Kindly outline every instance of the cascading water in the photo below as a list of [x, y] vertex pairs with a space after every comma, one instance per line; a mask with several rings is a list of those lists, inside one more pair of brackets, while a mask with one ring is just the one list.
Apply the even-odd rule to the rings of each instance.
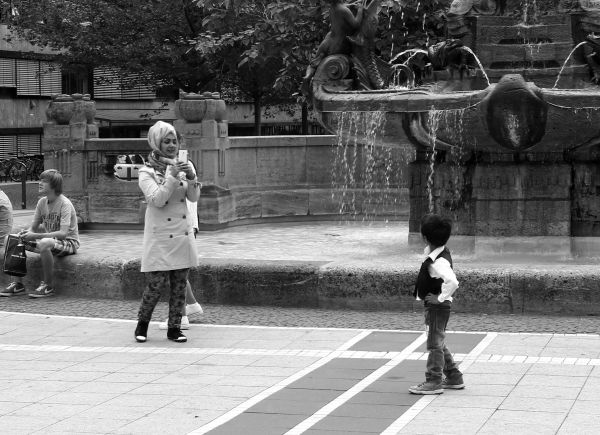
[[385, 133], [385, 112], [338, 112], [337, 117], [337, 139], [334, 152], [334, 162], [332, 170], [332, 200], [338, 204], [339, 213], [353, 220], [369, 221], [381, 218], [394, 219], [390, 212], [396, 212], [398, 200], [398, 189], [404, 187], [405, 169], [414, 156], [414, 149], [400, 150], [382, 146], [381, 139]]
[[564, 62], [557, 76], [556, 80], [554, 84], [553, 89], [557, 87], [562, 74], [570, 59], [576, 51], [577, 49], [585, 44], [587, 44], [587, 41], [583, 41], [576, 45], [571, 51]]
[[434, 108], [429, 111], [427, 119], [427, 127], [430, 134], [430, 141], [431, 151], [429, 154], [429, 164], [426, 188], [428, 203], [428, 209], [429, 213], [434, 213], [434, 178], [435, 170], [436, 150], [437, 134], [439, 126], [439, 123], [442, 112]]

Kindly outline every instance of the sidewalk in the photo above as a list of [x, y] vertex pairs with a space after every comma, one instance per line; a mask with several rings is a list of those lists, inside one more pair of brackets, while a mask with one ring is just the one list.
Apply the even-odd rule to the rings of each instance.
[[193, 325], [187, 334], [190, 342], [183, 344], [169, 342], [155, 324], [151, 325], [147, 344], [134, 343], [132, 321], [12, 313], [0, 311], [0, 426], [6, 434], [261, 434], [461, 434], [595, 434], [600, 423], [600, 335], [518, 334], [491, 332], [454, 332], [448, 335], [449, 347], [462, 362], [467, 388], [461, 391], [446, 391], [442, 396], [413, 396], [407, 392], [408, 386], [422, 381], [426, 357], [423, 332], [389, 330]]

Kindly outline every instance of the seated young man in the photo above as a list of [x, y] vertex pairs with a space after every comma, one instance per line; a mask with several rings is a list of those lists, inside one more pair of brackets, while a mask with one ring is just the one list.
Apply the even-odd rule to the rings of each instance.
[[[21, 231], [18, 235], [24, 240], [26, 249], [40, 254], [44, 279], [36, 289], [28, 293], [29, 297], [34, 298], [48, 297], [54, 295], [54, 261], [53, 256], [63, 256], [75, 254], [80, 245], [79, 241], [77, 217], [75, 209], [70, 200], [62, 194], [62, 175], [56, 170], [50, 169], [45, 171], [40, 175], [39, 190], [40, 194], [44, 196], [38, 201], [32, 223], [29, 229]], [[25, 288], [20, 277], [14, 277], [14, 281], [1, 294], [5, 296], [9, 293], [13, 295], [25, 293]]]

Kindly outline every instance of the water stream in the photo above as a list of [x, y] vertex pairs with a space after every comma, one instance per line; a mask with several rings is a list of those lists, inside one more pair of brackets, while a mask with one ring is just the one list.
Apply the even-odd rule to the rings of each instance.
[[562, 73], [570, 59], [577, 49], [583, 45], [587, 43], [587, 41], [583, 41], [576, 45], [571, 51], [564, 62], [557, 76], [557, 78], [552, 89], [556, 88], [557, 87]]
[[470, 47], [464, 46], [461, 49], [471, 54], [475, 59], [477, 63], [479, 68], [484, 76], [487, 82], [488, 87], [491, 83], [487, 74], [480, 60]]

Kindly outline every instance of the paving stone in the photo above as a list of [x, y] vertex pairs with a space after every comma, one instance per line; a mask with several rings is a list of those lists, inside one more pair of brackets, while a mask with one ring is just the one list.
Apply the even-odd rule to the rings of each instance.
[[262, 401], [258, 404], [248, 409], [246, 412], [251, 413], [278, 414], [286, 414], [301, 415], [306, 418], [310, 416], [328, 402], [322, 401], [309, 400], [312, 398], [306, 398], [303, 400], [297, 400], [293, 401], [285, 400], [275, 400], [267, 399]]
[[571, 409], [575, 402], [575, 399], [544, 398], [536, 397], [523, 397], [510, 394], [497, 408], [502, 410], [523, 411], [546, 412], [553, 412], [566, 413]]
[[355, 344], [349, 350], [366, 351], [400, 351], [415, 340], [420, 334], [416, 333], [394, 332], [374, 331], [366, 337]]
[[263, 434], [266, 435], [273, 434], [280, 435], [293, 427], [297, 424], [304, 420], [303, 416], [287, 414], [283, 415], [279, 414], [243, 413], [238, 416], [208, 433], [212, 435], [216, 435], [221, 434], [225, 435], [238, 434], [259, 435]]
[[548, 386], [555, 387], [583, 387], [584, 383], [586, 383], [586, 378], [581, 376], [564, 376], [556, 375], [552, 376], [540, 374], [525, 374], [520, 380], [518, 385], [521, 386], [527, 386], [525, 385], [544, 387]]
[[110, 433], [129, 423], [130, 419], [124, 420], [120, 420], [106, 416], [103, 418], [95, 418], [91, 420], [87, 418], [79, 416], [73, 416], [46, 427], [44, 428], [44, 432], [51, 433], [81, 433], [85, 434]]
[[433, 435], [440, 434], [456, 435], [475, 434], [485, 423], [495, 411], [491, 409], [479, 408], [472, 409], [456, 408], [438, 408], [428, 407], [420, 413], [399, 432], [401, 434], [429, 434]]
[[561, 412], [554, 413], [550, 412], [533, 412], [505, 410], [497, 410], [481, 428], [477, 434], [503, 434], [512, 433], [537, 435], [555, 434], [561, 426], [567, 413]]
[[316, 423], [313, 427], [316, 430], [329, 430], [344, 431], [348, 433], [363, 433], [380, 432], [382, 428], [389, 426], [395, 419], [391, 418], [378, 417], [372, 418], [340, 417], [338, 416], [328, 416]]
[[[332, 416], [375, 419], [379, 417], [383, 419], [390, 419], [394, 420], [401, 416], [410, 406], [406, 405], [389, 405], [378, 404], [376, 405], [360, 403], [354, 403], [352, 399], [350, 401], [342, 405], [329, 414]], [[383, 430], [386, 426], [381, 427]]]
[[510, 395], [516, 397], [539, 398], [571, 399], [576, 399], [582, 390], [580, 387], [558, 387], [546, 386], [543, 388], [536, 386], [522, 386], [518, 385], [511, 391]]
[[557, 432], [557, 435], [569, 435], [573, 434], [582, 435], [597, 435], [600, 424], [600, 416], [597, 414], [585, 414], [572, 412], [567, 416]]
[[447, 390], [441, 395], [435, 398], [431, 405], [435, 407], [456, 408], [482, 408], [497, 409], [505, 400], [504, 396], [482, 395], [473, 395], [470, 390], [464, 389], [466, 390], [455, 391]]

